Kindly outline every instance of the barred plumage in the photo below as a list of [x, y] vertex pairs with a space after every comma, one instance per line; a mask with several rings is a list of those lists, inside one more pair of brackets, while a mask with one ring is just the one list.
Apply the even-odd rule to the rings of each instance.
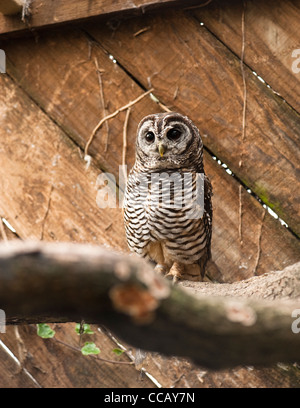
[[172, 112], [161, 114], [149, 115], [140, 122], [138, 129], [136, 145], [136, 161], [129, 175], [124, 198], [124, 221], [127, 240], [130, 250], [156, 263], [156, 270], [161, 273], [172, 276], [174, 281], [183, 278], [199, 280], [204, 276], [206, 264], [211, 255], [212, 206], [211, 201], [212, 190], [210, 182], [204, 173], [203, 164], [203, 145], [198, 129], [188, 118], [177, 113]]

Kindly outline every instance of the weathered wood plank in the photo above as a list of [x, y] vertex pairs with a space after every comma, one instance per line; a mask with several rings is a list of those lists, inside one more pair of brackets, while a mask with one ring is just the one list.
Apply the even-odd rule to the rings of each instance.
[[6, 351], [5, 346], [5, 339], [7, 336], [7, 334], [0, 334], [0, 339], [4, 344], [4, 348], [0, 343], [0, 388], [40, 388], [35, 382], [18, 364], [10, 354]]
[[300, 370], [295, 366], [283, 365], [279, 365], [275, 367], [268, 368], [238, 367], [234, 369], [213, 371], [214, 370], [205, 370], [195, 366], [186, 360], [175, 358], [171, 359], [157, 354], [151, 353], [146, 358], [144, 366], [148, 371], [156, 373], [156, 379], [166, 387], [170, 388], [299, 388], [300, 376]]
[[[300, 211], [299, 200], [294, 191], [300, 187], [299, 168], [300, 153], [299, 148], [299, 115], [254, 76], [251, 70], [244, 66], [247, 87], [245, 136], [243, 136], [243, 81], [239, 59], [213, 35], [193, 18], [182, 12], [177, 12], [135, 19], [122, 24], [113, 32], [109, 27], [87, 26], [88, 31], [140, 82], [147, 88], [150, 82], [159, 98], [172, 109], [188, 115], [195, 121], [204, 136], [204, 143], [212, 152], [229, 166], [231, 170], [286, 222], [294, 232], [300, 235]], [[136, 38], [133, 33], [146, 26], [151, 28]]]
[[[209, 155], [205, 153], [205, 169], [211, 180], [214, 192], [213, 199], [214, 216], [213, 239], [212, 244], [214, 248], [213, 253], [213, 259], [223, 275], [224, 279], [229, 281], [240, 280], [272, 270], [279, 270], [277, 264], [287, 266], [300, 259], [300, 242], [290, 232], [271, 216], [267, 212], [251, 195], [242, 189], [241, 201], [243, 211], [241, 220], [239, 216], [240, 206], [240, 185], [220, 167], [217, 167]], [[242, 244], [239, 235], [240, 227], [242, 232]], [[231, 248], [225, 249], [229, 244]], [[278, 249], [280, 245], [282, 252]]]
[[[38, 388], [40, 386], [35, 378], [25, 370], [20, 361], [18, 353], [19, 350], [16, 343], [15, 348], [13, 353], [9, 346], [8, 348], [7, 340], [11, 338], [16, 342], [16, 338], [15, 329], [11, 326], [6, 328], [5, 333], [0, 333], [0, 342], [1, 340], [0, 349], [0, 388]], [[2, 228], [0, 224], [0, 242], [12, 239], [16, 239], [16, 235], [3, 224]], [[2, 223], [1, 218], [0, 223]], [[0, 216], [4, 214], [0, 214]]]
[[120, 224], [116, 227], [113, 220], [120, 216], [120, 209], [116, 208], [100, 209], [97, 205], [96, 201], [98, 189], [97, 178], [100, 173], [93, 165], [87, 173], [85, 169], [86, 164], [82, 159], [81, 152], [47, 116], [32, 103], [29, 98], [25, 97], [7, 77], [2, 75], [0, 79], [2, 91], [0, 105], [1, 117], [0, 121], [2, 126], [1, 135], [2, 145], [0, 154], [1, 158], [1, 179], [0, 183], [1, 197], [1, 205], [7, 219], [18, 232], [21, 238], [105, 243], [120, 248], [126, 248], [120, 228]]
[[13, 16], [7, 17], [0, 14], [0, 36], [7, 36], [12, 34], [28, 32], [33, 29], [37, 29], [50, 26], [54, 27], [60, 24], [70, 22], [74, 23], [97, 17], [104, 17], [108, 19], [130, 15], [141, 15], [158, 8], [182, 6], [187, 7], [200, 2], [193, 0], [137, 0], [133, 1], [125, 0], [93, 0], [92, 2], [88, 0], [78, 0], [75, 2], [71, 0], [58, 0], [47, 2], [40, 0], [35, 0], [30, 6], [30, 14], [26, 21], [22, 21], [20, 16]]
[[[60, 124], [75, 141], [83, 148], [94, 127], [103, 115], [103, 103], [99, 95], [99, 84], [94, 62], [96, 56], [100, 68], [104, 71], [102, 75], [102, 82], [105, 104], [109, 113], [133, 100], [141, 93], [141, 89], [115, 64], [98, 48], [94, 46], [91, 60], [85, 59], [88, 54], [88, 45], [85, 35], [74, 31], [41, 36], [38, 44], [29, 39], [12, 41], [7, 51], [9, 61], [8, 72], [18, 80], [20, 84], [56, 122]], [[256, 265], [259, 248], [259, 236], [262, 222], [263, 208], [243, 189], [242, 199], [243, 215], [242, 220], [243, 246], [241, 246], [239, 235], [239, 184], [213, 161], [208, 154], [205, 154], [206, 170], [212, 180], [214, 191], [214, 209], [213, 258], [221, 272], [225, 281], [232, 281], [249, 277], [255, 273], [260, 274], [272, 270], [279, 270], [286, 266], [299, 260], [299, 244], [294, 237], [268, 214], [264, 219], [258, 265]], [[109, 122], [109, 140], [107, 152], [104, 152], [106, 133], [105, 125], [97, 134], [91, 146], [90, 153], [97, 158], [96, 164], [117, 175], [122, 155], [122, 129], [125, 115], [120, 115]], [[128, 141], [127, 162], [130, 168], [134, 161], [135, 132], [138, 123], [145, 115], [159, 110], [155, 103], [145, 98], [132, 108], [128, 130]], [[114, 221], [115, 229], [111, 231], [109, 237], [113, 237], [113, 233], [117, 231], [120, 240], [123, 235], [121, 215], [119, 212]], [[84, 169], [84, 163], [76, 151], [76, 168]], [[49, 213], [47, 220], [55, 219], [55, 210]], [[74, 176], [82, 179], [83, 175], [76, 171]], [[97, 177], [86, 172], [84, 177]], [[6, 174], [10, 174], [11, 170], [7, 167]], [[48, 142], [40, 140], [41, 146]], [[102, 217], [108, 217], [104, 211]], [[107, 226], [111, 223], [106, 219]], [[73, 70], [70, 62], [74, 64]], [[73, 239], [78, 239], [74, 234]], [[104, 233], [99, 231], [100, 236]]]
[[[25, 326], [20, 326], [19, 329], [20, 338], [24, 345], [25, 354], [22, 357], [23, 365], [34, 377], [42, 387], [49, 388], [111, 388], [115, 387], [126, 388], [130, 387], [143, 388], [151, 388], [156, 386], [147, 377], [143, 376], [132, 366], [125, 364], [118, 364], [118, 362], [130, 362], [130, 359], [125, 355], [118, 357], [112, 351], [116, 346], [107, 336], [98, 331], [96, 327], [92, 327], [94, 335], [83, 335], [79, 343], [79, 337], [75, 331], [75, 323], [67, 323], [69, 324], [50, 325], [56, 332], [55, 339], [44, 339], [40, 338], [37, 334], [35, 325]], [[98, 357], [116, 362], [116, 365], [90, 356], [83, 356], [80, 351], [72, 349], [72, 347], [77, 349], [82, 347], [86, 341], [93, 341], [101, 351]], [[16, 356], [18, 355], [18, 342], [15, 337], [14, 332], [12, 327], [8, 327], [7, 333], [3, 340]], [[56, 339], [66, 344], [59, 343], [55, 340]]]
[[23, 1], [21, 0], [2, 0], [0, 4], [0, 13], [2, 13], [5, 15], [12, 15], [17, 13], [21, 11], [22, 9]]
[[[293, 56], [293, 52], [299, 48], [300, 24], [300, 0], [288, 1], [280, 0], [275, 3], [270, 0], [265, 1], [254, 1], [246, 2], [245, 15], [245, 49], [244, 62], [259, 75], [295, 109], [300, 113], [300, 73], [295, 69], [298, 65], [296, 59], [297, 55]], [[242, 38], [242, 24], [243, 2], [234, 2], [213, 1], [206, 8], [195, 10], [194, 15], [213, 33], [237, 55], [241, 56]]]

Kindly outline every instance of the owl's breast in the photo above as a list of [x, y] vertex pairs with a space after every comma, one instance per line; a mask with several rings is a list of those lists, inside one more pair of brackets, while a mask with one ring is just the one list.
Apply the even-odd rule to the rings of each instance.
[[194, 193], [196, 188], [196, 179], [192, 177], [184, 184], [182, 175], [177, 179], [173, 177], [172, 180], [161, 178], [157, 180], [153, 177], [148, 176], [142, 181], [135, 176], [137, 175], [132, 175], [128, 181], [124, 203], [124, 217], [127, 240], [129, 246], [131, 250], [143, 256], [147, 256], [149, 245], [154, 242], [161, 242], [167, 252], [171, 255], [176, 255], [182, 258], [196, 261], [199, 257], [199, 252], [205, 245], [205, 240], [201, 239], [204, 233], [203, 222], [202, 218], [203, 212], [203, 206]]
[[142, 256], [145, 256], [145, 251], [150, 239], [150, 232], [145, 209], [145, 204], [147, 197], [147, 189], [140, 184], [140, 180], [136, 175], [131, 173], [128, 179], [124, 197], [123, 210], [124, 208], [124, 223], [127, 241], [130, 250], [137, 253]]

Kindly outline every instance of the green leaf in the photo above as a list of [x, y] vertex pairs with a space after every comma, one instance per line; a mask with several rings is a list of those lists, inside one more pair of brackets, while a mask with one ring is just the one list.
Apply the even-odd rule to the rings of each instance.
[[53, 338], [55, 335], [55, 331], [51, 329], [49, 325], [47, 324], [37, 324], [37, 333], [40, 337], [45, 338]]
[[86, 342], [84, 346], [81, 349], [81, 351], [83, 355], [98, 354], [100, 353], [100, 349], [97, 347], [96, 347], [95, 343], [91, 342]]
[[124, 350], [117, 348], [116, 348], [112, 350], [117, 356], [119, 356], [123, 354], [124, 352]]
[[[83, 334], [94, 334], [94, 333], [91, 329], [89, 324], [83, 324], [82, 327], [80, 323], [77, 323], [75, 329], [75, 330], [78, 335]], [[80, 331], [82, 330], [83, 330], [81, 334]]]

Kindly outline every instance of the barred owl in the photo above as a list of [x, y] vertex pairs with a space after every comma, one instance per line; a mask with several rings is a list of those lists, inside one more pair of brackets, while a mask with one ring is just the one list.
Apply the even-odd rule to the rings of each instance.
[[170, 278], [175, 282], [180, 279], [203, 280], [206, 264], [211, 256], [212, 207], [211, 199], [212, 191], [211, 183], [204, 173], [203, 162], [203, 145], [201, 137], [197, 128], [189, 118], [178, 113], [169, 112], [146, 116], [140, 123], [138, 127], [136, 142], [136, 161], [129, 175], [124, 196], [124, 222], [127, 241], [130, 250], [147, 259], [154, 262], [156, 271]]

